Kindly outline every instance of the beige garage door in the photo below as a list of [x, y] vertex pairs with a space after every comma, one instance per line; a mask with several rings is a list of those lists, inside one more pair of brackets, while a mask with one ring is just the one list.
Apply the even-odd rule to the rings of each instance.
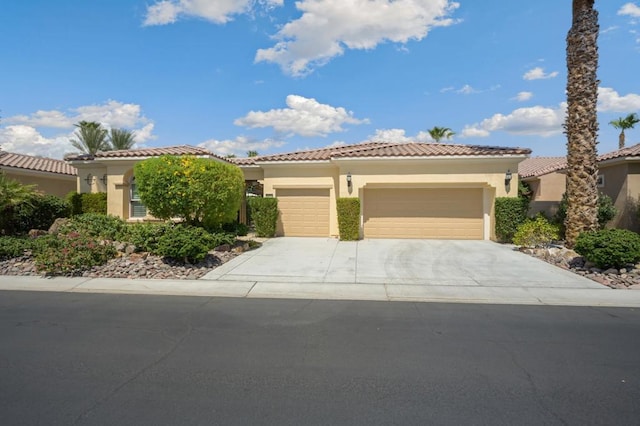
[[367, 189], [364, 193], [364, 236], [372, 238], [420, 238], [443, 239], [483, 239], [483, 208], [482, 189]]
[[279, 216], [277, 234], [285, 236], [320, 236], [325, 237], [329, 236], [329, 189], [276, 189], [276, 195], [278, 199]]

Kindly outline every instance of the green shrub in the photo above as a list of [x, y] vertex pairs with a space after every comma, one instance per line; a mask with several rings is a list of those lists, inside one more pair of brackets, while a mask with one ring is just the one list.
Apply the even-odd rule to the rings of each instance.
[[93, 213], [87, 213], [72, 217], [68, 222], [60, 226], [59, 233], [66, 234], [73, 232], [77, 232], [90, 237], [108, 240], [117, 240], [125, 230], [126, 223], [121, 219], [115, 216]]
[[47, 235], [34, 240], [35, 265], [38, 271], [44, 272], [48, 275], [78, 275], [94, 266], [102, 265], [116, 255], [116, 250], [112, 245], [103, 243], [94, 238], [75, 232], [71, 232], [67, 234]]
[[68, 217], [70, 213], [70, 206], [68, 202], [60, 198], [53, 195], [38, 195], [33, 197], [29, 202], [22, 203], [15, 207], [12, 217], [10, 220], [14, 233], [19, 234], [26, 234], [32, 229], [48, 230], [55, 220], [58, 218]]
[[[608, 222], [615, 217], [618, 211], [610, 197], [600, 192], [598, 200], [598, 214], [597, 212], [599, 229], [603, 229]], [[556, 213], [552, 221], [560, 226], [561, 236], [564, 237], [564, 222], [566, 217], [568, 201], [567, 200], [567, 194], [564, 192]]]
[[359, 239], [360, 215], [360, 202], [359, 198], [351, 197], [337, 198], [337, 210], [340, 240], [349, 241], [354, 241]]
[[[165, 233], [159, 237], [157, 245], [156, 254], [182, 260], [189, 263], [196, 263], [204, 259], [208, 252], [219, 244], [220, 238], [206, 231], [205, 229], [188, 225], [179, 224], [167, 229]], [[234, 239], [232, 236], [232, 243]]]
[[276, 231], [276, 226], [278, 217], [277, 198], [248, 197], [247, 201], [247, 205], [251, 213], [250, 215], [253, 221], [254, 228], [258, 237], [265, 237], [269, 238], [274, 236]]
[[106, 191], [101, 193], [85, 193], [81, 194], [82, 208], [82, 213], [85, 214], [90, 213], [94, 213], [106, 215], [107, 213], [107, 195]]
[[118, 240], [130, 243], [135, 246], [137, 251], [157, 253], [159, 239], [172, 228], [176, 225], [169, 223], [135, 223], [126, 225], [121, 233], [118, 237]]
[[518, 227], [526, 221], [529, 201], [526, 197], [497, 197], [495, 201], [495, 221], [496, 235], [499, 241], [504, 242], [511, 242]]
[[4, 260], [22, 256], [26, 250], [30, 250], [32, 246], [32, 242], [30, 239], [22, 237], [4, 236], [0, 236], [0, 260]]
[[70, 206], [71, 211], [70, 212], [71, 216], [82, 214], [82, 195], [75, 191], [71, 191], [65, 197]]
[[181, 218], [189, 225], [203, 225], [212, 230], [224, 223], [235, 220], [243, 198], [244, 190], [244, 177], [241, 170], [237, 166], [210, 159], [198, 158], [191, 156], [164, 156], [147, 159], [135, 165], [134, 170], [137, 187], [142, 201], [153, 216], [162, 219]]
[[600, 268], [614, 267], [619, 268], [631, 263], [637, 263], [640, 259], [640, 235], [632, 231], [620, 229], [608, 229], [596, 231], [581, 233], [575, 244], [574, 250], [583, 256], [586, 260], [594, 263]]
[[232, 222], [224, 224], [223, 224], [221, 228], [224, 232], [231, 233], [238, 236], [246, 236], [248, 233], [248, 227], [246, 224], [240, 223], [236, 221], [237, 222]]
[[553, 241], [559, 239], [559, 226], [552, 224], [542, 215], [538, 215], [535, 219], [528, 220], [519, 226], [513, 238], [513, 243], [519, 246], [526, 247], [546, 247]]

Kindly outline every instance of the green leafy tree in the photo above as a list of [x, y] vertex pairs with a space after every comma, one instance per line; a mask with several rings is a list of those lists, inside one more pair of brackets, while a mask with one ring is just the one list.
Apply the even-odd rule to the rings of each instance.
[[578, 237], [582, 232], [593, 231], [598, 228], [598, 206], [596, 145], [598, 128], [597, 111], [597, 93], [599, 82], [597, 78], [598, 58], [597, 40], [599, 31], [598, 13], [594, 8], [594, 0], [572, 0], [572, 25], [568, 33], [566, 53], [568, 74], [567, 85], [567, 96], [568, 106], [565, 124], [565, 132], [567, 136], [567, 191], [568, 205], [565, 223], [567, 247], [573, 247]]
[[112, 150], [128, 150], [134, 147], [135, 141], [135, 133], [131, 131], [124, 129], [111, 128], [109, 134], [109, 142]]
[[246, 152], [247, 157], [257, 157], [259, 155], [258, 151], [254, 150], [250, 150]]
[[241, 170], [236, 166], [209, 159], [186, 156], [165, 156], [148, 159], [137, 164], [134, 169], [137, 185], [141, 200], [154, 216], [161, 219], [182, 218], [187, 224], [214, 228], [236, 219], [237, 212], [242, 202], [244, 190], [244, 178]]
[[434, 141], [439, 142], [444, 138], [445, 139], [450, 139], [456, 134], [450, 128], [444, 127], [439, 127], [435, 126], [431, 129], [427, 131], [431, 137]]
[[636, 113], [631, 113], [625, 117], [621, 117], [615, 120], [610, 121], [610, 125], [617, 129], [621, 130], [619, 137], [619, 149], [625, 148], [625, 130], [631, 129], [635, 128], [633, 127], [640, 122], [640, 118], [638, 117]]
[[70, 140], [73, 147], [86, 154], [94, 155], [99, 151], [105, 151], [112, 150], [108, 140], [108, 134], [107, 130], [103, 128], [101, 124], [97, 122], [80, 121], [79, 123], [75, 125], [78, 129], [74, 133], [74, 138]]

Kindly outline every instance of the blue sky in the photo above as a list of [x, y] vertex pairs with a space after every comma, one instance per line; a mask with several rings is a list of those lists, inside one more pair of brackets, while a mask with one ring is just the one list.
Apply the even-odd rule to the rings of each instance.
[[[248, 149], [264, 154], [370, 141], [429, 141], [425, 131], [437, 125], [455, 130], [454, 143], [532, 148], [534, 156], [557, 156], [566, 154], [566, 138], [562, 132], [566, 97], [565, 36], [571, 24], [571, 1], [539, 0], [534, 2], [419, 0], [152, 0], [4, 0], [0, 17], [3, 63], [0, 67], [0, 146], [7, 151], [60, 158], [73, 150], [69, 143], [78, 120], [100, 121], [107, 127], [134, 129], [138, 147], [184, 145], [204, 146], [217, 153], [244, 156]], [[640, 2], [600, 0], [595, 3], [600, 15], [599, 153], [616, 150], [618, 132], [607, 123], [613, 119], [640, 110], [640, 90], [637, 73], [640, 68]], [[627, 131], [627, 146], [640, 142], [640, 127]]]

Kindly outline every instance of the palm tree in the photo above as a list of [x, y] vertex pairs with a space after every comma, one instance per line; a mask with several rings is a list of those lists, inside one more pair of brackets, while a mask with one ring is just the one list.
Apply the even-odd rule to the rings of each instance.
[[36, 185], [24, 185], [17, 181], [6, 176], [4, 172], [0, 171], [0, 211], [4, 211], [5, 209], [10, 208], [22, 203], [30, 201], [36, 193]]
[[565, 219], [566, 237], [566, 245], [572, 248], [581, 232], [598, 230], [597, 213], [598, 196], [596, 183], [597, 175], [596, 148], [598, 127], [597, 114], [597, 90], [599, 82], [597, 78], [598, 56], [597, 40], [599, 31], [598, 13], [594, 8], [594, 0], [573, 0], [572, 5], [573, 14], [571, 27], [567, 36], [567, 65], [568, 73], [567, 88], [568, 108], [565, 126], [567, 137], [567, 161], [568, 165], [567, 178], [567, 215]]
[[428, 132], [432, 139], [436, 141], [437, 142], [444, 138], [449, 139], [455, 135], [455, 131], [454, 133], [450, 128], [444, 127], [440, 127], [434, 126], [432, 129], [428, 130]]
[[71, 139], [70, 141], [73, 147], [86, 154], [94, 155], [99, 151], [107, 151], [111, 148], [107, 139], [107, 130], [102, 127], [100, 123], [94, 122], [81, 121], [75, 125], [79, 129], [74, 132], [75, 139]]
[[257, 150], [250, 150], [246, 152], [247, 157], [257, 157], [259, 155]]
[[625, 130], [634, 128], [635, 124], [639, 123], [640, 121], [636, 113], [630, 113], [625, 118], [621, 117], [615, 120], [610, 121], [609, 125], [610, 123], [614, 128], [622, 130], [619, 136], [619, 149], [624, 148], [625, 144]]
[[135, 141], [135, 132], [130, 131], [125, 129], [121, 129], [111, 128], [109, 136], [109, 142], [113, 150], [128, 150], [134, 147]]

